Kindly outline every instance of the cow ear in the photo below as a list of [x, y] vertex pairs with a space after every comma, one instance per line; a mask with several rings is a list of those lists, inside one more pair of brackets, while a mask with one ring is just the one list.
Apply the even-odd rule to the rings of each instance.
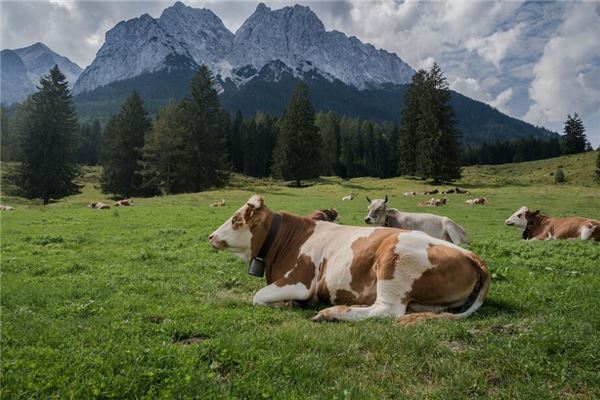
[[387, 203], [388, 202], [388, 198], [387, 193], [385, 197], [384, 203]]
[[536, 210], [536, 211], [532, 213], [532, 215], [536, 215], [540, 213], [540, 210]]
[[256, 209], [257, 210], [262, 208], [264, 204], [264, 201], [262, 197], [258, 195], [254, 195], [248, 200], [247, 205], [250, 208]]
[[366, 199], [370, 205], [371, 202], [370, 198], [367, 196], [366, 195]]

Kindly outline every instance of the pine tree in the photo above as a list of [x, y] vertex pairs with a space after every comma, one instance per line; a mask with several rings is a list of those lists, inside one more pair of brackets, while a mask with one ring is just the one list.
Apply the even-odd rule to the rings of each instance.
[[416, 171], [416, 165], [417, 143], [418, 139], [417, 132], [421, 112], [420, 107], [420, 98], [423, 94], [424, 90], [425, 81], [427, 74], [425, 70], [420, 70], [413, 75], [411, 84], [405, 95], [405, 104], [401, 114], [401, 123], [399, 131], [397, 144], [398, 148], [398, 171], [400, 175], [415, 175]]
[[79, 164], [98, 165], [98, 159], [101, 136], [102, 133], [99, 120], [96, 120], [92, 123], [84, 123], [80, 125], [79, 130], [80, 142], [76, 152], [76, 159]]
[[74, 159], [74, 153], [77, 140], [77, 122], [72, 97], [65, 77], [55, 64], [48, 75], [41, 77], [37, 92], [33, 94], [25, 109], [26, 119], [22, 125], [20, 135], [21, 139], [22, 159], [18, 182], [19, 188], [26, 198], [42, 198], [45, 205], [52, 199], [60, 198], [78, 192], [78, 187], [73, 181], [78, 172]]
[[599, 183], [600, 183], [600, 145], [599, 148], [597, 150], [598, 156], [597, 154], [596, 167], [597, 168], [595, 172], [596, 174], [596, 182]]
[[237, 172], [243, 172], [243, 155], [244, 151], [243, 146], [242, 127], [244, 120], [241, 112], [238, 110], [232, 123], [227, 142], [228, 144], [229, 162], [233, 170]]
[[439, 66], [436, 63], [426, 75], [424, 89], [419, 99], [419, 120], [417, 128], [418, 139], [415, 166], [417, 174], [424, 179], [431, 178], [436, 182], [456, 180], [460, 178], [459, 149], [458, 132], [455, 126], [454, 114], [450, 102], [451, 95], [445, 78]]
[[184, 143], [184, 132], [178, 120], [178, 113], [177, 104], [170, 100], [168, 104], [160, 108], [156, 119], [151, 129], [148, 133], [146, 137], [143, 149], [142, 171], [144, 192], [153, 193], [164, 193], [168, 194], [180, 192], [183, 188], [179, 179], [179, 172], [176, 167], [177, 165], [177, 160], [181, 158], [184, 151], [183, 147]]
[[0, 106], [0, 161], [11, 161], [11, 154], [10, 147], [12, 143], [12, 136], [9, 130], [9, 123], [7, 114], [4, 107]]
[[339, 151], [340, 130], [336, 115], [332, 112], [325, 113], [323, 112], [317, 113], [316, 122], [321, 138], [322, 145], [321, 150], [321, 157], [322, 165], [321, 174], [324, 175], [331, 176], [336, 174], [339, 168], [338, 164], [340, 149]]
[[577, 154], [585, 151], [588, 146], [588, 142], [585, 133], [585, 129], [583, 123], [576, 112], [572, 117], [570, 114], [565, 122], [563, 141], [563, 154]]
[[202, 65], [191, 79], [189, 92], [180, 105], [180, 119], [182, 128], [185, 132], [184, 141], [186, 151], [178, 162], [178, 166], [184, 190], [190, 192], [201, 191], [211, 187], [218, 187], [225, 184], [229, 175], [229, 168], [227, 164], [226, 143], [225, 138], [230, 125], [229, 116], [222, 108], [219, 102], [212, 75], [206, 66]]
[[112, 193], [126, 197], [141, 193], [142, 185], [141, 162], [145, 136], [151, 126], [142, 100], [137, 92], [133, 91], [126, 100], [119, 114], [108, 122], [102, 135], [101, 154], [101, 163], [103, 167], [103, 172], [101, 180], [101, 184], [103, 192]]
[[308, 96], [308, 87], [305, 82], [300, 82], [294, 89], [286, 109], [280, 122], [279, 135], [274, 156], [274, 169], [275, 175], [286, 180], [293, 180], [298, 187], [302, 180], [318, 177], [321, 165], [320, 154], [320, 145], [321, 139], [315, 123], [315, 113]]

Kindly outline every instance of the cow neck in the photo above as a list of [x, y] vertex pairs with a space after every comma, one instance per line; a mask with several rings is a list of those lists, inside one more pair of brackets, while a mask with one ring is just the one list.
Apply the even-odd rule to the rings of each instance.
[[390, 227], [390, 217], [392, 217], [396, 218], [400, 212], [396, 209], [392, 208], [388, 208], [386, 211], [386, 214], [383, 226], [386, 227]]
[[284, 276], [289, 271], [296, 266], [297, 260], [299, 256], [301, 246], [303, 245], [313, 232], [316, 222], [308, 218], [282, 212], [281, 215], [281, 223], [278, 234], [275, 237], [272, 244], [266, 254], [264, 259], [266, 267], [265, 275], [267, 284], [271, 284]]
[[522, 239], [524, 240], [528, 240], [535, 236], [534, 230], [540, 227], [544, 221], [547, 217], [543, 215], [537, 215], [532, 219], [531, 223], [529, 220], [526, 227], [522, 234]]

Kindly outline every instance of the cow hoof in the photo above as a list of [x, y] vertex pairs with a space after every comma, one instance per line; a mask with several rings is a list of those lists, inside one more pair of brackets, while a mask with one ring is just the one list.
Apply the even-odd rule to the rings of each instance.
[[312, 318], [312, 321], [315, 322], [329, 322], [336, 321], [336, 319], [328, 313], [320, 312]]

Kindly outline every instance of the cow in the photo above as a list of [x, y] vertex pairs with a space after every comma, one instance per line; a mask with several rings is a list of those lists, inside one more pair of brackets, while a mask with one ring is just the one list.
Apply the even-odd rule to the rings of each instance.
[[424, 213], [412, 213], [402, 212], [396, 209], [387, 207], [388, 199], [386, 195], [385, 199], [380, 199], [370, 200], [367, 196], [367, 201], [369, 202], [368, 213], [364, 220], [368, 224], [405, 229], [422, 231], [433, 237], [447, 241], [458, 245], [468, 243], [468, 235], [462, 227], [447, 217]]
[[324, 221], [333, 222], [337, 219], [338, 215], [338, 211], [334, 208], [330, 208], [332, 209], [325, 209], [315, 210], [306, 217], [316, 220]]
[[93, 202], [88, 205], [89, 208], [96, 209], [110, 209], [110, 206], [102, 202]]
[[350, 201], [354, 199], [354, 196], [350, 194], [351, 195], [347, 195], [342, 198], [342, 201]]
[[217, 202], [212, 203], [210, 206], [211, 207], [221, 207], [226, 205], [224, 204], [226, 204], [224, 199], [222, 199]]
[[440, 193], [442, 194], [451, 194], [456, 192], [455, 188], [451, 188], [446, 190], [445, 190]]
[[459, 187], [455, 187], [454, 190], [455, 188], [455, 193], [460, 194], [469, 194], [471, 193], [467, 190], [460, 189]]
[[405, 197], [416, 196], [416, 192], [414, 191], [410, 191], [412, 192], [406, 192], [403, 194]]
[[447, 205], [448, 203], [448, 199], [444, 197], [445, 198], [439, 199], [433, 198], [426, 202], [425, 205], [430, 206], [434, 206], [434, 207], [438, 206]]
[[487, 201], [487, 199], [485, 198], [476, 198], [474, 199], [469, 199], [465, 201], [466, 204], [471, 205], [485, 205]]
[[133, 206], [133, 199], [123, 199], [123, 200], [116, 201], [114, 205], [115, 207], [124, 206]]
[[551, 217], [540, 214], [539, 210], [532, 212], [524, 205], [505, 221], [506, 225], [523, 229], [522, 235], [522, 239], [527, 240], [569, 239], [579, 239], [584, 240], [593, 239], [600, 242], [600, 221], [582, 217]]
[[318, 312], [312, 321], [361, 320], [370, 318], [394, 316], [399, 324], [408, 325], [425, 319], [461, 319], [473, 314], [482, 304], [488, 292], [490, 281], [489, 271], [481, 259], [473, 253], [455, 245], [432, 237], [422, 232], [382, 227], [365, 227], [345, 226], [323, 221], [319, 221], [285, 212], [275, 213], [266, 206], [262, 197], [255, 195], [207, 238], [215, 250], [226, 249], [250, 264], [249, 272], [266, 278], [266, 286], [256, 292], [253, 299], [253, 305], [275, 306], [285, 302], [304, 302], [312, 306], [320, 302], [334, 305]]
[[0, 205], [0, 211], [10, 211], [15, 210], [14, 207], [5, 205]]
[[438, 189], [435, 189], [431, 190], [422, 192], [422, 195], [430, 195], [439, 193]]

